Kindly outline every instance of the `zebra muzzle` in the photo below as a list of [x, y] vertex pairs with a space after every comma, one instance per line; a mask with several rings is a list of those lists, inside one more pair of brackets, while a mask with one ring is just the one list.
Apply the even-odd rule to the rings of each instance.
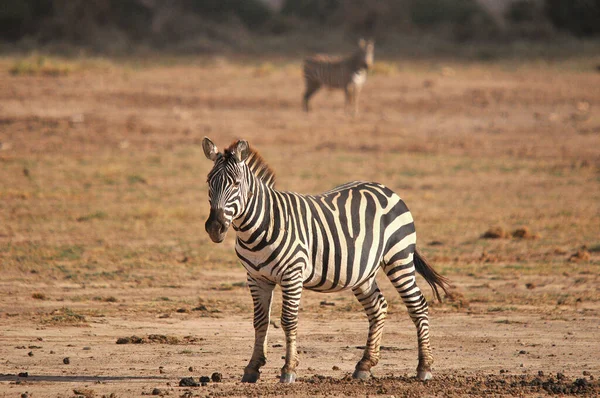
[[230, 221], [226, 219], [223, 209], [211, 209], [209, 216], [206, 222], [205, 227], [206, 231], [213, 242], [218, 243], [223, 241], [230, 225]]

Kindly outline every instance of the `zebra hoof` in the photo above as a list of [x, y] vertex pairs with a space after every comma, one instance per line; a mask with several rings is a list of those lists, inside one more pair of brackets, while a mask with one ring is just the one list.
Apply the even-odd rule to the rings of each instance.
[[428, 370], [419, 370], [417, 373], [417, 378], [421, 381], [425, 381], [429, 380], [433, 378], [432, 373]]
[[370, 371], [362, 370], [355, 370], [352, 377], [355, 379], [362, 380], [368, 380], [370, 377], [371, 379], [371, 373]]
[[296, 374], [294, 373], [282, 373], [280, 379], [280, 383], [294, 383], [296, 379]]
[[258, 380], [260, 376], [260, 374], [258, 373], [246, 373], [243, 375], [242, 382], [243, 383], [256, 383]]

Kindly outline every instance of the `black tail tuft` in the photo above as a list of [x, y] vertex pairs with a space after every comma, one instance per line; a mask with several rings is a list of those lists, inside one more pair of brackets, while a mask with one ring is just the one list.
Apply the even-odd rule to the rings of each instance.
[[450, 287], [450, 283], [449, 279], [443, 276], [436, 271], [434, 269], [419, 252], [418, 250], [415, 250], [414, 261], [416, 271], [421, 274], [431, 287], [437, 299], [441, 302], [441, 297], [439, 292], [438, 287], [442, 289], [446, 295], [450, 295], [448, 290]]

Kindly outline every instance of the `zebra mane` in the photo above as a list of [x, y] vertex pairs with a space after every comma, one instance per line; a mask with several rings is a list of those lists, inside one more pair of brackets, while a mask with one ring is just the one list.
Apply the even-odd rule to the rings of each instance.
[[[270, 167], [259, 153], [253, 149], [254, 148], [249, 147], [249, 152], [245, 162], [249, 168], [257, 178], [265, 183], [268, 187], [273, 187], [275, 183], [275, 173]], [[224, 150], [224, 156], [228, 157], [233, 156], [233, 153], [239, 141], [239, 140], [233, 142], [229, 147]]]

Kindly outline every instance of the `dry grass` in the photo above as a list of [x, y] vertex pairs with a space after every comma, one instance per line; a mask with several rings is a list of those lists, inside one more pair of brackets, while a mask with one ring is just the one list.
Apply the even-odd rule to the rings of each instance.
[[[0, 259], [4, 292], [15, 282], [37, 285], [20, 298], [57, 309], [77, 296], [62, 285], [91, 289], [78, 297], [101, 297], [76, 304], [118, 314], [125, 310], [159, 315], [190, 307], [189, 298], [198, 294], [191, 286], [201, 286], [201, 293], [234, 313], [248, 311], [242, 273], [234, 254], [232, 235], [221, 245], [211, 244], [203, 228], [208, 212], [205, 178], [211, 164], [204, 158], [200, 143], [205, 134], [222, 148], [236, 138], [246, 138], [276, 171], [278, 188], [314, 194], [350, 180], [376, 180], [396, 190], [410, 206], [417, 224], [420, 246], [441, 272], [454, 280], [460, 300], [443, 308], [455, 311], [520, 311], [523, 305], [548, 306], [572, 302], [599, 303], [598, 242], [600, 179], [600, 93], [589, 89], [600, 85], [595, 58], [559, 63], [504, 63], [378, 62], [364, 89], [358, 118], [344, 114], [342, 92], [322, 90], [314, 97], [314, 111], [307, 115], [301, 111], [302, 83], [299, 60], [247, 62], [215, 58], [196, 62], [130, 67], [83, 68], [48, 79], [42, 71], [10, 73], [20, 60], [4, 60], [0, 83], [7, 94], [0, 97], [0, 175]], [[51, 323], [85, 323], [72, 310], [44, 319]], [[493, 225], [503, 225], [502, 236], [516, 239], [480, 239], [481, 234]], [[327, 311], [356, 310], [350, 300]], [[583, 283], [573, 284], [564, 275], [587, 278]], [[221, 276], [207, 282], [206, 272], [219, 272]], [[32, 291], [47, 291], [47, 298], [32, 297]], [[582, 245], [593, 249], [577, 255]], [[165, 295], [172, 301], [154, 300]], [[136, 291], [143, 288], [151, 297]], [[307, 308], [320, 308], [309, 302]]]

